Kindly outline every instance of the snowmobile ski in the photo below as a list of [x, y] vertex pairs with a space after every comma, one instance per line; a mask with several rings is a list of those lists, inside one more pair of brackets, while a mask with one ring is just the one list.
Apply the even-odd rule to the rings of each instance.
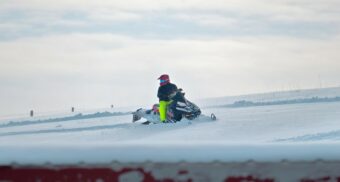
[[215, 114], [213, 113], [211, 114], [211, 118], [213, 121], [217, 120], [217, 118]]
[[149, 125], [153, 122], [147, 121], [144, 122], [140, 124], [147, 125]]

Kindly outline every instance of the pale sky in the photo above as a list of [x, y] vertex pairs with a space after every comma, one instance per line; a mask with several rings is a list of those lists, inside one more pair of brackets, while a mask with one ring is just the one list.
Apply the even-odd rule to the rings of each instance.
[[27, 113], [31, 108], [39, 112], [68, 110], [72, 106], [90, 109], [108, 107], [112, 104], [116, 106], [139, 106], [151, 105], [157, 101], [158, 76], [163, 73], [169, 73], [172, 81], [185, 90], [189, 99], [193, 100], [203, 98], [295, 89], [340, 86], [340, 0], [170, 0], [97, 0], [93, 1], [85, 0], [0, 0], [0, 115]]

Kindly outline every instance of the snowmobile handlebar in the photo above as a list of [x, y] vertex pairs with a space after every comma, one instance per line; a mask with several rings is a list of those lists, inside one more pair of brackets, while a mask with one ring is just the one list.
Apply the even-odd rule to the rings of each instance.
[[182, 93], [183, 89], [179, 88], [181, 89], [177, 89], [176, 91], [169, 95], [170, 100], [171, 99], [175, 97], [178, 93], [183, 94], [181, 95], [185, 96], [185, 94], [183, 91]]

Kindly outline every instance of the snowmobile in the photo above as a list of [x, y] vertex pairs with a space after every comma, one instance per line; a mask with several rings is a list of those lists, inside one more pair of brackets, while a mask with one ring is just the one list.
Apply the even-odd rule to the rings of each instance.
[[[185, 98], [185, 94], [181, 88], [174, 93], [170, 96], [170, 97], [172, 101], [170, 104], [167, 109], [167, 118], [166, 123], [175, 123], [180, 121], [184, 118], [188, 120], [193, 120], [197, 118], [201, 115], [201, 109], [195, 104], [191, 102]], [[160, 105], [157, 104], [153, 105], [152, 109], [143, 109], [141, 108], [131, 114], [133, 114], [133, 122], [139, 121], [143, 118], [147, 120], [146, 122], [142, 123], [143, 124], [148, 124], [155, 123], [153, 124], [161, 123], [159, 113], [159, 106]], [[216, 116], [212, 113], [210, 118], [213, 120], [216, 120]]]

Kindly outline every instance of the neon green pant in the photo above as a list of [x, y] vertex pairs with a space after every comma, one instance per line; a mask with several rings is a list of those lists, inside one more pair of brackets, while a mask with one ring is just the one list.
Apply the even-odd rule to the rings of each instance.
[[159, 104], [159, 108], [160, 118], [161, 122], [164, 122], [166, 120], [167, 116], [167, 109], [168, 105], [172, 102], [170, 101], [160, 101]]

